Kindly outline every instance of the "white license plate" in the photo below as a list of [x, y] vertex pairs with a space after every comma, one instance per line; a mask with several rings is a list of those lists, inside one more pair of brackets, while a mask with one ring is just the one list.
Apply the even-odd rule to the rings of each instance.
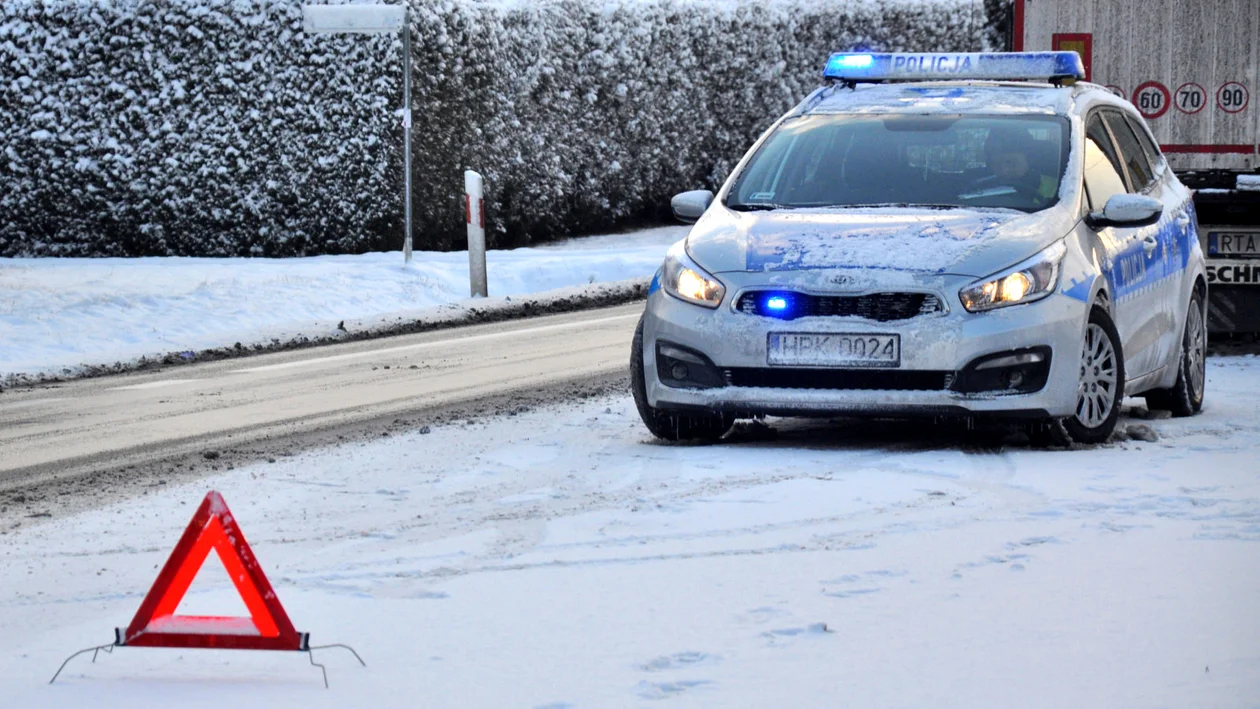
[[770, 365], [799, 366], [897, 367], [900, 363], [900, 336], [893, 334], [793, 333], [770, 333], [768, 337], [768, 361]]
[[1260, 257], [1260, 232], [1210, 232], [1209, 236], [1208, 255], [1239, 255]]

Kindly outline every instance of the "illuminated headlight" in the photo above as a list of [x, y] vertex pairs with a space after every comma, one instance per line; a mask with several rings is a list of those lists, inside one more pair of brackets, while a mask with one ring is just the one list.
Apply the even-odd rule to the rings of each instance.
[[670, 248], [664, 263], [662, 285], [669, 294], [686, 301], [706, 307], [715, 308], [721, 303], [725, 290], [723, 284], [689, 258], [686, 254], [682, 241]]
[[1057, 286], [1061, 263], [1066, 253], [1066, 248], [1063, 241], [1059, 241], [1031, 258], [1011, 268], [963, 288], [959, 293], [961, 302], [968, 311], [979, 312], [1012, 305], [1036, 301], [1051, 294]]

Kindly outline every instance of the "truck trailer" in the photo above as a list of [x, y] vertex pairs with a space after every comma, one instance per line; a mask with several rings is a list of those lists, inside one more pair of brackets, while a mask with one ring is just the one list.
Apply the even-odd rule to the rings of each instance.
[[1209, 278], [1209, 331], [1215, 335], [1260, 332], [1260, 108], [1256, 94], [1260, 53], [1260, 0], [1014, 0], [1007, 8], [1007, 49], [1014, 51], [1075, 50], [1082, 56], [1088, 81], [1100, 84], [1130, 101], [1145, 119], [1168, 162], [1184, 184], [1192, 189]]

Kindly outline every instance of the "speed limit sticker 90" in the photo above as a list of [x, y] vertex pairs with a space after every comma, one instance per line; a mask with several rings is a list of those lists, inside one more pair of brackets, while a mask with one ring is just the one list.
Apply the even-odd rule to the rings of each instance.
[[1191, 82], [1179, 86], [1173, 94], [1173, 102], [1177, 110], [1187, 114], [1195, 114], [1201, 111], [1207, 104], [1208, 100], [1206, 90], [1201, 85]]
[[1168, 89], [1160, 83], [1155, 81], [1149, 81], [1138, 86], [1134, 91], [1132, 101], [1142, 115], [1148, 119], [1158, 118], [1166, 112], [1172, 102], [1172, 97]]
[[1220, 109], [1228, 113], [1239, 113], [1247, 107], [1249, 100], [1249, 93], [1246, 86], [1238, 82], [1229, 82], [1222, 85], [1217, 92], [1217, 104]]

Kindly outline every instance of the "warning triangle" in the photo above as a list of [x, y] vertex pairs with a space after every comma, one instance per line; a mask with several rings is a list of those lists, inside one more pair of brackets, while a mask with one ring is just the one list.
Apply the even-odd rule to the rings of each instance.
[[[206, 496], [127, 629], [119, 629], [117, 644], [133, 646], [196, 648], [289, 650], [306, 651], [309, 637], [295, 630], [221, 495], [211, 490]], [[194, 616], [174, 615], [180, 603], [212, 549], [216, 552], [249, 612], [250, 617]]]

